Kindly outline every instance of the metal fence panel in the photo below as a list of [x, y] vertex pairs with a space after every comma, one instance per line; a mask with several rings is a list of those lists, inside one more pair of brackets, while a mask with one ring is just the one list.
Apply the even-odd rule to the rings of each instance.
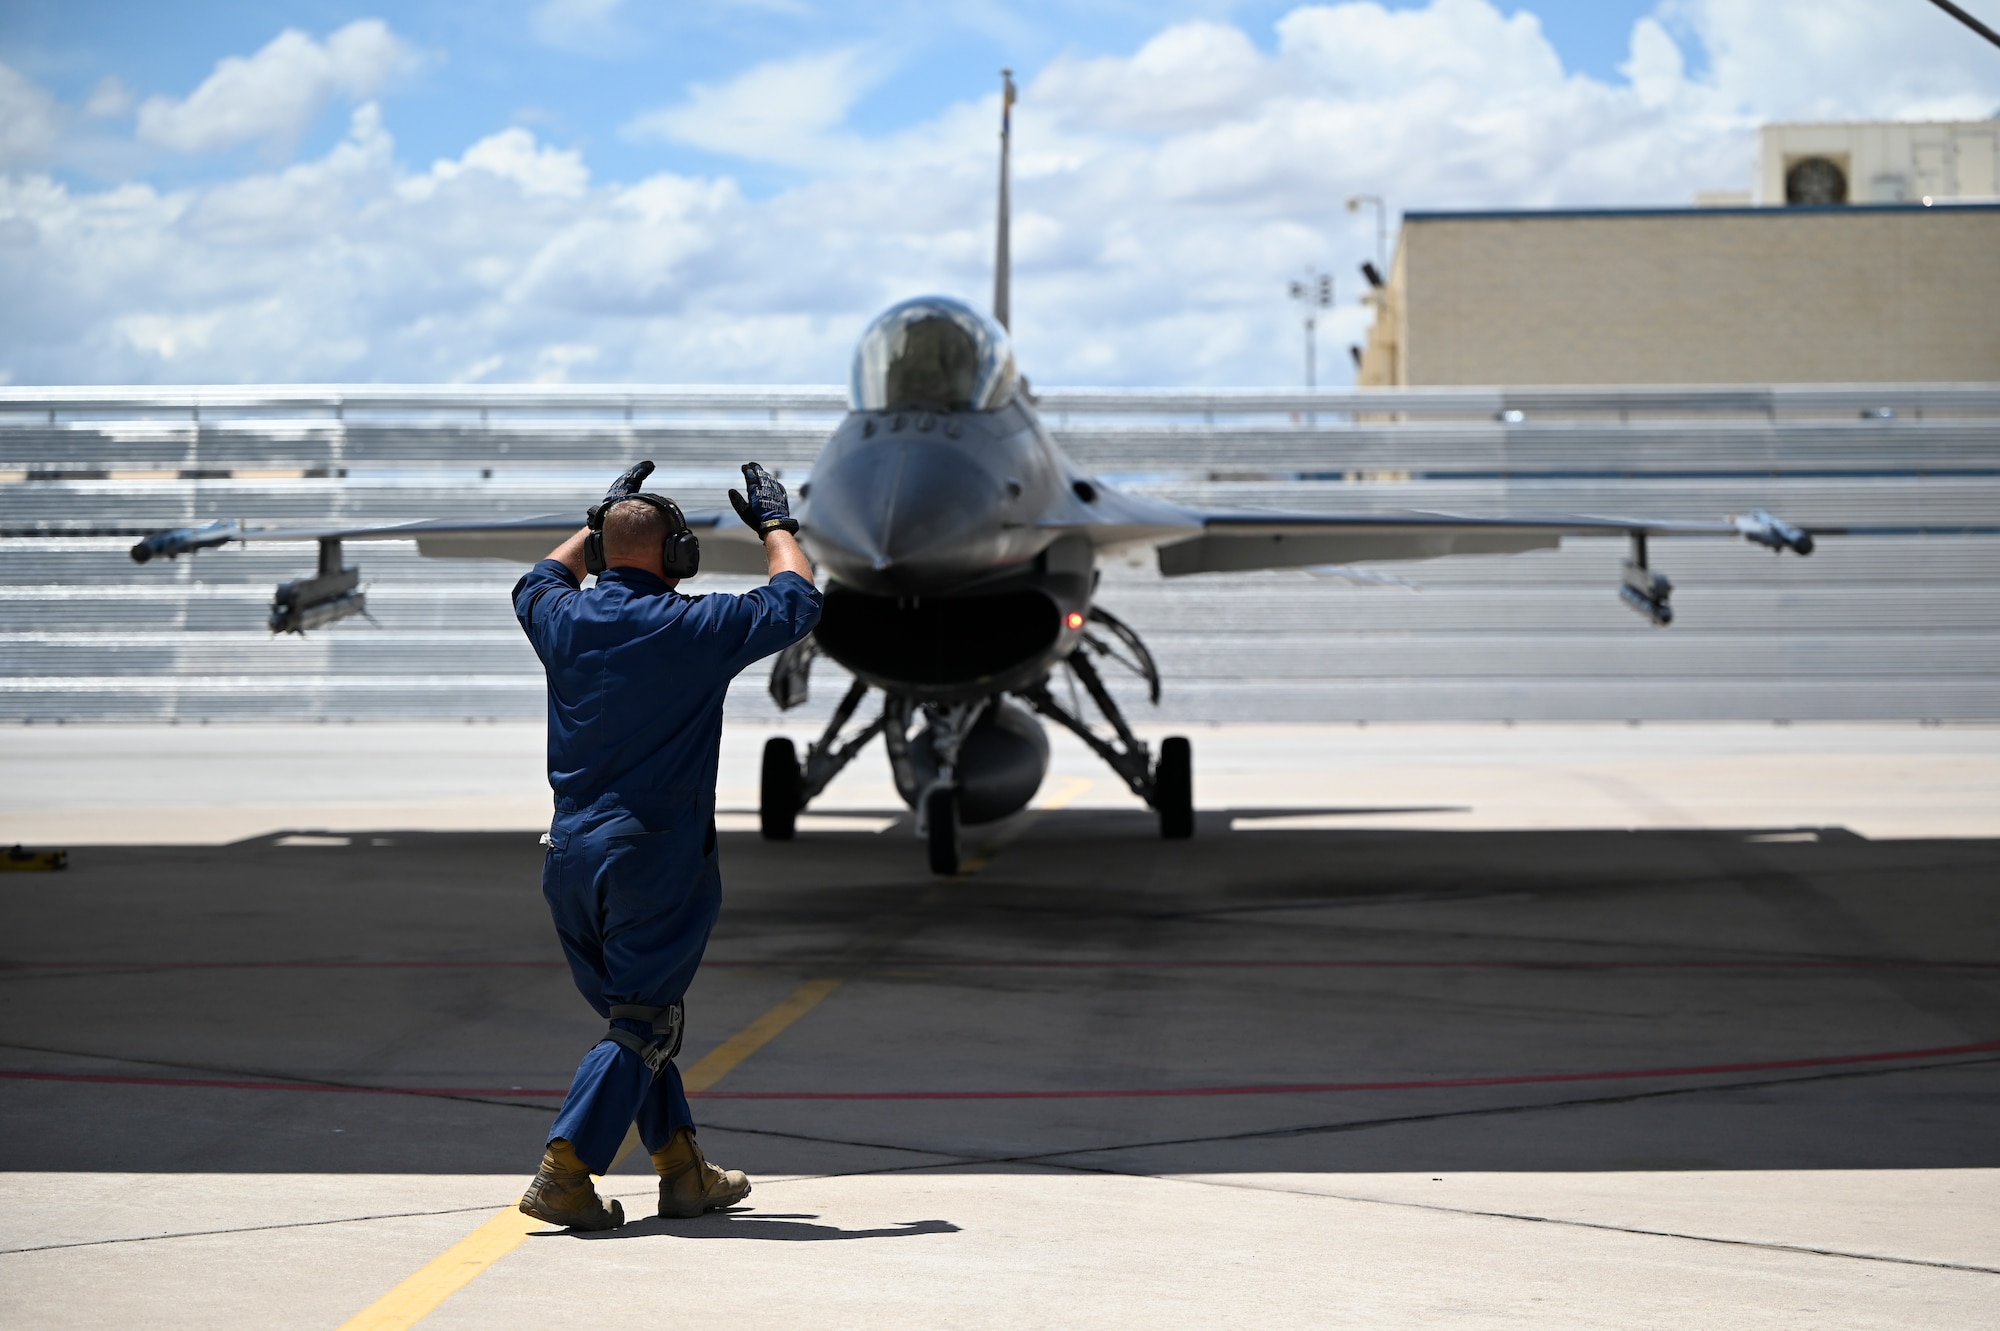
[[[1042, 395], [1044, 416], [1081, 465], [1117, 483], [1203, 507], [1617, 514], [1702, 519], [1763, 506], [1805, 525], [1852, 527], [1804, 561], [1722, 541], [1658, 541], [1653, 560], [1677, 581], [1675, 627], [1654, 631], [1615, 600], [1622, 541], [1574, 540], [1559, 551], [1371, 566], [1381, 585], [1295, 571], [1164, 580], [1148, 564], [1108, 566], [1099, 598], [1148, 638], [1167, 678], [1159, 712], [1114, 678], [1139, 720], [2000, 719], [2000, 385], [1850, 385], [1725, 389], [1464, 389], [1323, 393], [1079, 390]], [[507, 605], [517, 565], [419, 559], [409, 543], [355, 545], [375, 623], [348, 621], [304, 638], [273, 638], [261, 629], [272, 586], [312, 567], [310, 543], [226, 549], [140, 568], [125, 556], [135, 531], [229, 517], [255, 522], [381, 522], [472, 513], [511, 516], [583, 509], [616, 471], [645, 455], [661, 465], [654, 483], [693, 508], [720, 507], [737, 463], [753, 456], [799, 482], [843, 405], [836, 389], [394, 388], [0, 389], [0, 719], [22, 722], [535, 717], [544, 707], [539, 675]], [[733, 714], [775, 719], [761, 670], [737, 682]], [[824, 714], [842, 681], [826, 663], [802, 722]]]

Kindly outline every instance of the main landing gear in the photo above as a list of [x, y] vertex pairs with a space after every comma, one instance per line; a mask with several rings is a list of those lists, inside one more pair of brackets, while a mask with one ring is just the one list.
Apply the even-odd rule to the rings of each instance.
[[1130, 627], [1100, 607], [1091, 608], [1088, 619], [1105, 630], [1110, 640], [1089, 632], [1063, 664], [1113, 730], [1112, 738], [1103, 737], [1082, 717], [1072, 689], [1071, 707], [1065, 708], [1050, 691], [1047, 679], [1020, 694], [1034, 709], [1074, 733], [1114, 770], [1158, 815], [1162, 837], [1172, 840], [1188, 839], [1194, 835], [1191, 746], [1187, 738], [1175, 736], [1164, 739], [1156, 762], [1146, 744], [1134, 735], [1092, 661], [1094, 656], [1113, 660], [1138, 675], [1148, 683], [1150, 701], [1158, 704], [1161, 678], [1151, 654]]
[[839, 735], [852, 719], [868, 688], [857, 678], [839, 704], [820, 739], [808, 747], [803, 765], [797, 758], [793, 742], [787, 738], [771, 738], [764, 747], [760, 787], [760, 829], [764, 839], [789, 840], [794, 836], [797, 816], [890, 720], [887, 711], [843, 744]]
[[[798, 815], [878, 733], [882, 735], [899, 791], [913, 809], [932, 871], [955, 875], [962, 866], [960, 827], [1002, 818], [1028, 804], [1046, 769], [1048, 753], [1044, 732], [1018, 704], [999, 695], [953, 704], [921, 704], [901, 695], [886, 696], [879, 717], [843, 739], [869, 689], [855, 679], [822, 732], [800, 761], [791, 739], [772, 738], [764, 748], [759, 813], [765, 839], [792, 839]], [[1047, 677], [1015, 693], [1023, 703], [1077, 735], [1156, 812], [1163, 838], [1189, 839], [1195, 832], [1191, 746], [1184, 736], [1163, 739], [1157, 757], [1132, 731], [1096, 667], [1098, 658], [1113, 660], [1148, 683], [1150, 701], [1159, 701], [1160, 679], [1153, 657], [1128, 626], [1099, 607], [1088, 612], [1093, 627], [1060, 666], [1069, 673], [1068, 703], [1058, 701]], [[786, 708], [804, 700], [812, 647], [803, 644], [782, 655], [772, 681], [773, 696]], [[1085, 696], [1112, 733], [1107, 736], [1085, 718]]]

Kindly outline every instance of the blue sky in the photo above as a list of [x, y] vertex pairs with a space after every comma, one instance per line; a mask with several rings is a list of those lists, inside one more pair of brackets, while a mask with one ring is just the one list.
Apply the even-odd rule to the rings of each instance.
[[[1133, 50], [1177, 18], [1218, 18], [1233, 23], [1265, 50], [1274, 46], [1274, 23], [1294, 5], [1070, 0], [1065, 3], [929, 3], [895, 0], [866, 5], [811, 5], [782, 0], [706, 4], [470, 3], [466, 0], [420, 0], [395, 6], [322, 0], [216, 0], [194, 5], [11, 0], [0, 11], [0, 58], [71, 102], [82, 103], [105, 77], [117, 77], [138, 96], [183, 95], [206, 78], [222, 54], [255, 52], [286, 26], [320, 35], [365, 17], [383, 16], [418, 51], [419, 66], [395, 79], [381, 94], [403, 152], [416, 162], [453, 155], [494, 128], [521, 122], [555, 145], [584, 148], [599, 178], [634, 180], [657, 170], [701, 171], [732, 167], [761, 193], [787, 182], [793, 174], [762, 165], [748, 171], [711, 153], [672, 143], [634, 143], [619, 131], [640, 113], [674, 101], [691, 85], [714, 82], [761, 61], [836, 47], [861, 46], [884, 77], [853, 106], [849, 123], [876, 135], [926, 120], [953, 104], [986, 93], [1004, 64], [1027, 76], [1059, 55], [1111, 55]], [[1533, 13], [1568, 69], [1612, 81], [1628, 55], [1632, 24], [1657, 7], [1642, 0], [1541, 0], [1499, 8]], [[144, 174], [162, 180], [216, 178], [257, 162], [254, 150], [231, 155], [149, 161]], [[325, 150], [346, 128], [329, 116], [297, 145], [303, 154]], [[1389, 9], [1420, 9], [1418, 0], [1389, 0]]]
[[[990, 288], [997, 69], [1018, 76], [1014, 331], [1022, 361], [1040, 384], [1283, 384], [1299, 377], [1299, 325], [1283, 291], [1309, 267], [1335, 274], [1337, 305], [1322, 323], [1321, 382], [1341, 383], [1370, 319], [1354, 269], [1374, 248], [1374, 222], [1341, 206], [1349, 194], [1378, 194], [1400, 209], [1686, 205], [1698, 191], [1750, 186], [1759, 125], [1779, 119], [1983, 119], [2000, 110], [2000, 55], [1922, 0], [1337, 0], [1327, 3], [901, 1], [839, 6], [808, 0], [559, 0], [145, 4], [0, 2], [0, 383], [478, 381], [837, 382], [866, 319], [893, 300], [935, 289], [983, 300]], [[1967, 5], [2000, 24], [2000, 0]]]

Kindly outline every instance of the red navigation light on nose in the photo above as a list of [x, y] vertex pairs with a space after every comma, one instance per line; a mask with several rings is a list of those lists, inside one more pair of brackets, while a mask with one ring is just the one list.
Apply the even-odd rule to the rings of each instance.
[[1067, 627], [1071, 630], [1078, 630], [1085, 624], [1085, 617], [1081, 612], [1071, 611], [1066, 617]]

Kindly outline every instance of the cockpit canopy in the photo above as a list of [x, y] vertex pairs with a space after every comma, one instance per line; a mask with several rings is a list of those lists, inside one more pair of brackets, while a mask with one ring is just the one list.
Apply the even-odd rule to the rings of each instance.
[[877, 318], [863, 334], [856, 351], [850, 386], [851, 405], [858, 410], [921, 409], [939, 410], [991, 410], [1006, 404], [1016, 391], [1016, 370], [1008, 336], [996, 322], [953, 297], [925, 296], [898, 303]]

